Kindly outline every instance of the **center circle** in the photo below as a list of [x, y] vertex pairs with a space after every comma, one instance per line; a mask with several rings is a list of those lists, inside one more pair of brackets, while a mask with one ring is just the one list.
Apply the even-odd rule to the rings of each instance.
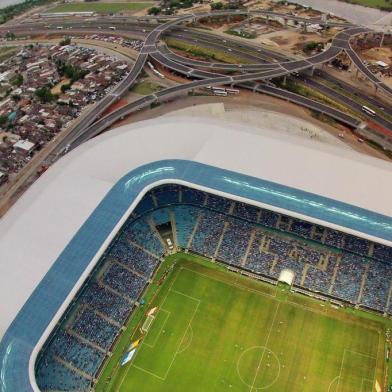
[[237, 361], [237, 372], [239, 377], [244, 384], [250, 388], [256, 390], [261, 390], [266, 389], [273, 385], [278, 379], [280, 372], [280, 363], [279, 359], [274, 352], [264, 346], [255, 346], [249, 348], [242, 352]]

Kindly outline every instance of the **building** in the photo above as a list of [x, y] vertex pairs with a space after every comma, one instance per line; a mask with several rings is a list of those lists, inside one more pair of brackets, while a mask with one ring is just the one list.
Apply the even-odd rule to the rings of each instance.
[[35, 148], [35, 144], [27, 140], [18, 140], [13, 146], [14, 150], [21, 153], [24, 155], [29, 155], [33, 152]]
[[3, 392], [16, 391], [37, 391], [34, 372], [34, 364], [39, 350], [59, 318], [89, 273], [111, 239], [147, 191], [158, 184], [171, 183], [180, 184], [279, 212], [387, 245], [392, 246], [392, 206], [389, 199], [392, 189], [392, 172], [390, 163], [359, 154], [346, 148], [326, 145], [291, 135], [280, 138], [273, 132], [266, 130], [261, 133], [250, 126], [208, 119], [169, 116], [122, 127], [95, 138], [61, 159], [38, 180], [0, 222], [0, 295], [9, 299], [0, 319], [0, 351]]

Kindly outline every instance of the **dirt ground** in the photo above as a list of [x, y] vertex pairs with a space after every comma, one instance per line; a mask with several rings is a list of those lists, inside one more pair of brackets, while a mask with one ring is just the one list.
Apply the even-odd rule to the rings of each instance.
[[344, 140], [339, 139], [354, 150], [380, 159], [389, 160], [386, 156], [380, 152], [363, 143], [358, 142], [357, 137], [347, 128], [343, 126], [335, 127], [314, 118], [307, 109], [286, 102], [282, 106], [282, 100], [264, 95], [241, 90], [240, 94], [236, 96], [223, 97], [207, 96], [185, 96], [180, 99], [167, 102], [153, 109], [145, 110], [136, 113], [114, 124], [112, 128], [116, 128], [120, 126], [158, 117], [178, 110], [193, 106], [211, 103], [223, 102], [226, 110], [234, 109], [238, 110], [239, 107], [248, 108], [265, 110], [292, 116], [305, 121], [325, 130], [331, 135], [337, 138], [340, 133], [344, 133]]
[[369, 61], [382, 61], [390, 65], [392, 65], [392, 48], [388, 47], [377, 47], [367, 50], [363, 51], [362, 54], [365, 59]]

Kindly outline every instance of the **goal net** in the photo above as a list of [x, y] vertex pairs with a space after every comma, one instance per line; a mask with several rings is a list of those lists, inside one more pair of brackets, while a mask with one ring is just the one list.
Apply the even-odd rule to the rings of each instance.
[[148, 331], [155, 317], [152, 315], [148, 315], [146, 320], [144, 322], [141, 329], [142, 329], [142, 332], [145, 333]]

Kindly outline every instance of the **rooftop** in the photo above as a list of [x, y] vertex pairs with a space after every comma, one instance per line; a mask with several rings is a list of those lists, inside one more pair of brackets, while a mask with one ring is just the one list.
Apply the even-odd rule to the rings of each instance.
[[0, 344], [2, 386], [4, 391], [29, 390], [28, 364], [33, 351], [56, 312], [66, 307], [73, 294], [97, 259], [102, 248], [140, 198], [140, 193], [159, 181], [195, 184], [199, 187], [281, 211], [318, 222], [392, 245], [392, 207], [389, 196], [392, 192], [392, 175], [391, 164], [347, 150], [318, 143], [313, 140], [287, 135], [284, 140], [268, 130], [261, 133], [246, 125], [201, 118], [177, 117], [160, 117], [156, 119], [122, 127], [107, 133], [83, 145], [63, 158], [43, 175], [23, 196], [0, 222], [0, 294], [8, 300], [0, 318], [0, 335], [4, 337]]

